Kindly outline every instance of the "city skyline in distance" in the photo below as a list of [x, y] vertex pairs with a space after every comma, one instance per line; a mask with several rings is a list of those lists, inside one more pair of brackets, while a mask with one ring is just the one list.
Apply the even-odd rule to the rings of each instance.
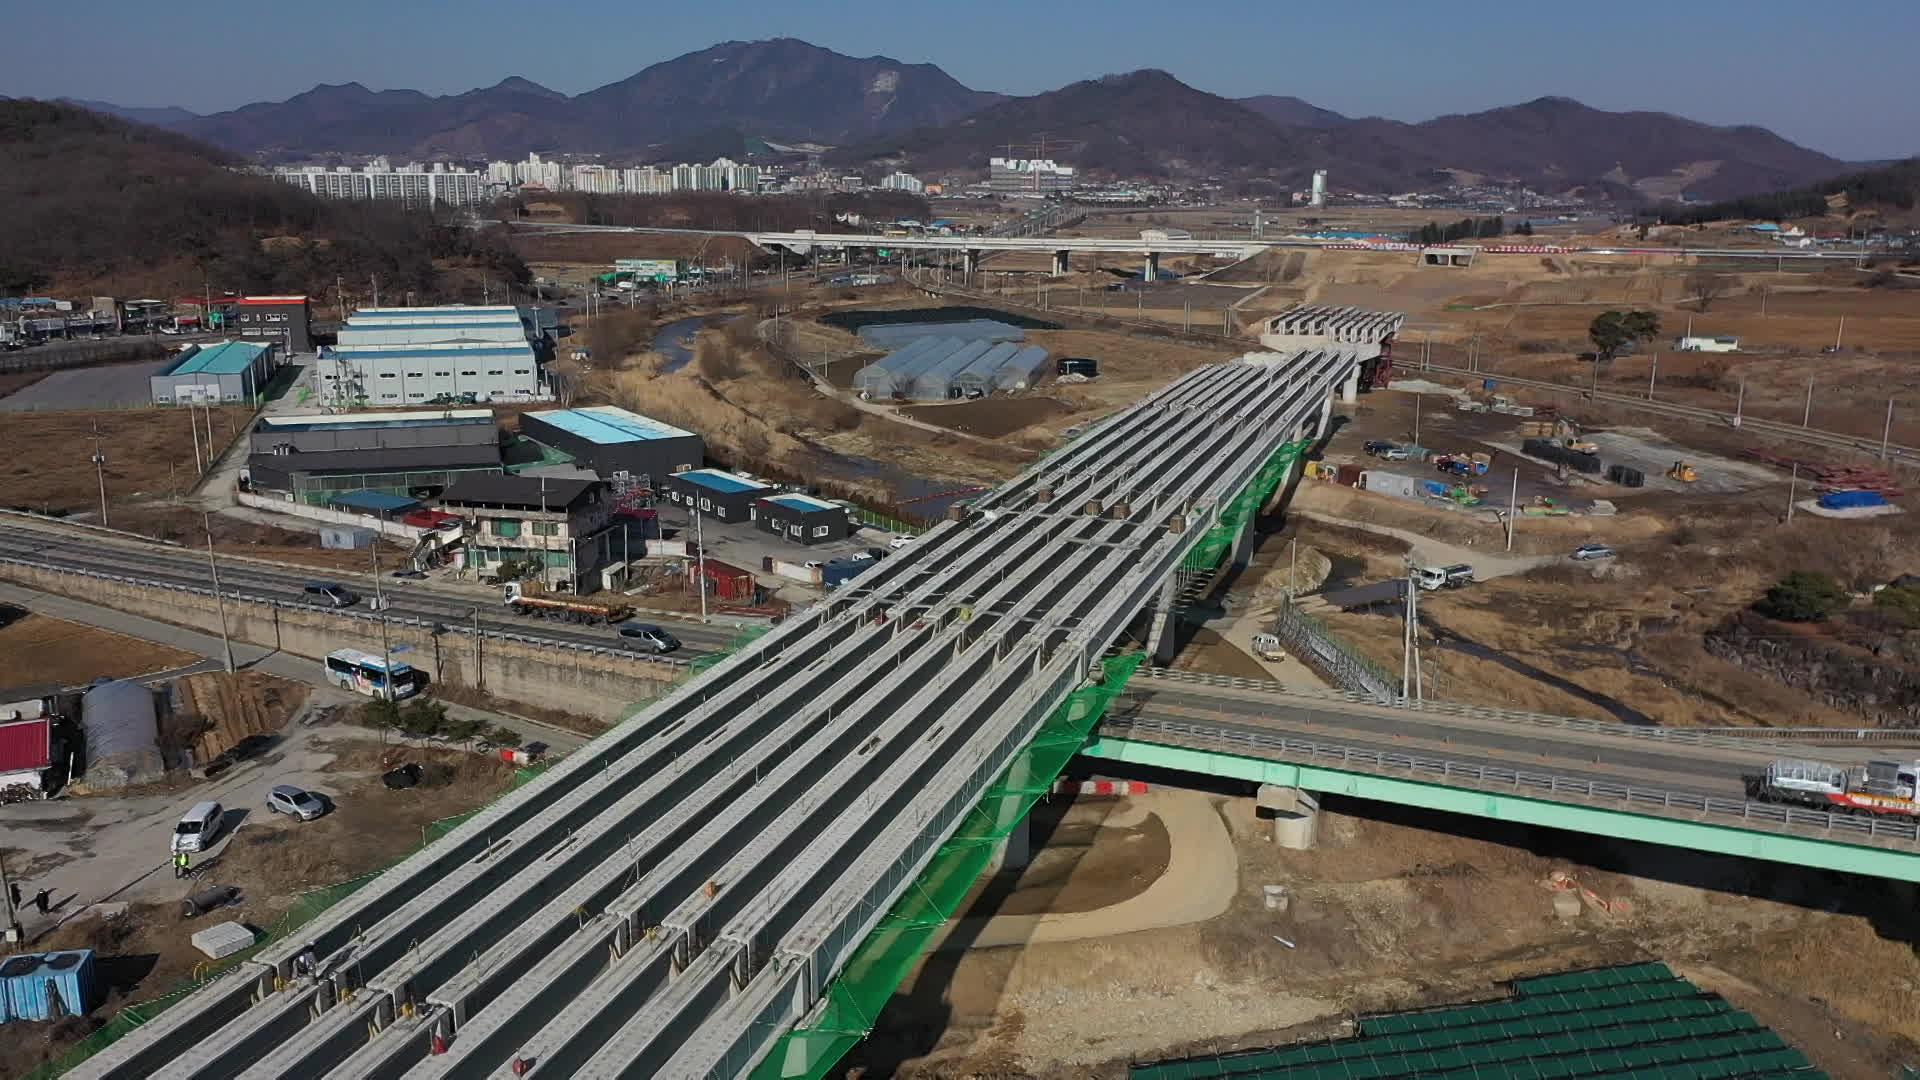
[[570, 96], [625, 78], [649, 65], [726, 41], [793, 36], [853, 57], [881, 55], [907, 65], [930, 62], [972, 89], [1027, 96], [1095, 75], [1158, 67], [1198, 88], [1225, 96], [1290, 95], [1345, 115], [1415, 121], [1563, 95], [1604, 110], [1660, 110], [1710, 124], [1754, 124], [1845, 160], [1875, 160], [1920, 152], [1920, 113], [1899, 86], [1904, 42], [1920, 31], [1920, 6], [1881, 4], [1875, 35], [1794, 35], [1785, 30], [1806, 12], [1781, 0], [1755, 0], [1738, 10], [1623, 0], [1603, 14], [1557, 13], [1503, 0], [1472, 0], [1440, 10], [1401, 0], [1350, 10], [1293, 12], [1232, 0], [1178, 13], [1144, 0], [1110, 0], [1098, 21], [1067, 11], [989, 0], [934, 18], [925, 10], [807, 10], [750, 0], [721, 9], [526, 8], [498, 0], [400, 6], [341, 0], [317, 20], [310, 11], [206, 0], [195, 19], [154, 22], [150, 6], [100, 0], [83, 48], [51, 21], [17, 23], [15, 60], [0, 78], [0, 95], [108, 101], [120, 106], [180, 106], [201, 114], [290, 97], [320, 84], [361, 83], [371, 88], [459, 94], [516, 75]]

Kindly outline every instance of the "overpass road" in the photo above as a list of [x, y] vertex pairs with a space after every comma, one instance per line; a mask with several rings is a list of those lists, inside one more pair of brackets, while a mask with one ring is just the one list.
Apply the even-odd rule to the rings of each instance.
[[[91, 535], [71, 528], [0, 523], [0, 559], [108, 575], [118, 575], [156, 584], [210, 589], [210, 576], [205, 556], [187, 549], [105, 535]], [[612, 629], [551, 622], [511, 615], [499, 604], [497, 595], [466, 596], [407, 579], [384, 578], [381, 583], [390, 616], [470, 627], [477, 612], [482, 630], [534, 642], [619, 649], [622, 643]], [[229, 596], [258, 597], [289, 605], [306, 603], [303, 587], [308, 582], [338, 580], [364, 597], [373, 594], [368, 577], [244, 558], [221, 557], [219, 568], [223, 593]], [[684, 647], [668, 659], [681, 663], [725, 648], [738, 636], [734, 628], [668, 620], [650, 615], [644, 621], [667, 622]], [[365, 611], [364, 602], [346, 611]]]
[[[790, 1027], [814, 1014], [843, 964], [968, 815], [981, 805], [1011, 828], [1026, 806], [1019, 798], [981, 801], [994, 781], [1015, 792], [1052, 779], [1027, 775], [1023, 751], [1072, 692], [1103, 677], [1096, 662], [1146, 610], [1163, 626], [1182, 562], [1204, 541], [1212, 551], [1243, 528], [1238, 497], [1324, 421], [1330, 397], [1361, 361], [1354, 349], [1259, 356], [1195, 369], [972, 503], [968, 511], [788, 620], [329, 908], [294, 937], [275, 941], [78, 1066], [74, 1078], [201, 1080], [332, 1077], [737, 1077], [754, 1068]], [[317, 978], [295, 978], [294, 959], [310, 950], [319, 960]]]
[[1632, 784], [1731, 800], [1745, 797], [1746, 778], [1760, 773], [1768, 762], [1782, 756], [1813, 756], [1843, 764], [1888, 756], [1896, 751], [1865, 746], [1807, 748], [1751, 739], [1708, 737], [1690, 740], [1603, 722], [1573, 723], [1559, 727], [1445, 713], [1274, 690], [1137, 677], [1109, 710], [1107, 723], [1123, 726], [1134, 720], [1167, 720], [1277, 733], [1381, 752], [1421, 753], [1469, 764], [1530, 769], [1583, 780]]

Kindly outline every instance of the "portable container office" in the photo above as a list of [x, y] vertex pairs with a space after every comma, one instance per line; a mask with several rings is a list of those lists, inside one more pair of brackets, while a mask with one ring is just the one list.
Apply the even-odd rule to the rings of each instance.
[[90, 948], [46, 953], [15, 955], [0, 963], [0, 1022], [23, 1020], [45, 1021], [86, 1013], [94, 1001], [94, 954]]

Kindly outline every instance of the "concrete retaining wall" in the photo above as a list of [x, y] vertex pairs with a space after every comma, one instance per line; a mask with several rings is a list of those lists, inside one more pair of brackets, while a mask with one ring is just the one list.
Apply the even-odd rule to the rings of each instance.
[[[476, 686], [499, 698], [557, 708], [609, 722], [621, 718], [631, 703], [653, 696], [684, 671], [684, 665], [636, 656], [615, 650], [538, 644], [491, 631], [482, 631], [478, 683], [474, 678], [474, 640], [470, 628], [451, 626], [436, 635], [431, 624], [415, 619], [388, 619], [388, 633], [394, 646], [406, 646], [397, 657], [428, 674], [433, 682]], [[378, 653], [382, 648], [380, 619], [368, 613], [353, 614], [264, 599], [246, 599], [227, 594], [228, 630], [233, 639], [316, 660], [339, 648], [350, 647]], [[7, 560], [0, 562], [0, 577], [27, 587], [217, 635], [220, 623], [215, 599], [209, 590], [170, 588]]]

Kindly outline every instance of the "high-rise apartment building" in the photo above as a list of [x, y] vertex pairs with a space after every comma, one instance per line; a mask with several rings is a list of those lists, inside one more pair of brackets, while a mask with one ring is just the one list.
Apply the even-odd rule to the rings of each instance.
[[1021, 195], [1042, 197], [1067, 193], [1073, 189], [1075, 178], [1075, 168], [1061, 165], [1051, 159], [1026, 159], [994, 157], [990, 159], [989, 187], [997, 195]]
[[444, 163], [435, 163], [430, 169], [414, 164], [395, 170], [382, 159], [364, 169], [309, 167], [275, 169], [276, 178], [325, 198], [400, 201], [408, 205], [473, 205], [484, 201], [487, 195], [487, 180], [481, 173], [448, 168]]

